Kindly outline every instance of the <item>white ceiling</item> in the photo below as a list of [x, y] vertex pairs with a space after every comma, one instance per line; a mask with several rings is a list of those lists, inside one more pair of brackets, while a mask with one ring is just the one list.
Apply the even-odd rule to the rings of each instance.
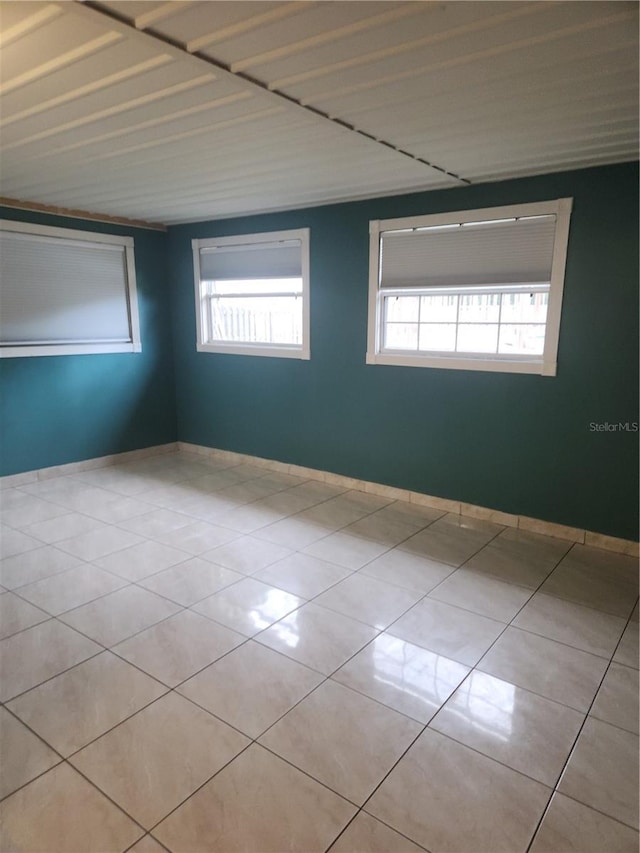
[[387, 194], [459, 185], [637, 159], [638, 153], [638, 4], [634, 2], [452, 2], [340, 0], [336, 2], [224, 0], [209, 2], [132, 2], [0, 2], [1, 195], [23, 200], [163, 223], [230, 216]]

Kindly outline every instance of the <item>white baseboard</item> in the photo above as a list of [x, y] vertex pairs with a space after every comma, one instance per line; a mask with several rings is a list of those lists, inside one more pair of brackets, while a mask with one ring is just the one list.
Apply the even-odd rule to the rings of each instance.
[[106, 456], [59, 465], [6, 476], [0, 478], [0, 488], [14, 487], [59, 476], [66, 476], [71, 474], [93, 469], [106, 467], [171, 452], [175, 452], [178, 448], [177, 442], [113, 454]]
[[265, 469], [293, 475], [361, 491], [395, 500], [402, 500], [456, 514], [497, 523], [502, 525], [636, 557], [640, 554], [640, 543], [633, 541], [520, 515], [507, 513], [493, 509], [358, 479], [320, 470], [244, 454], [182, 442], [164, 444], [7, 476], [0, 478], [0, 488], [14, 487], [59, 476], [64, 476], [83, 471], [116, 465], [131, 461], [173, 452], [179, 450], [207, 458], [218, 459], [238, 464], [248, 463]]
[[362, 491], [396, 500], [402, 500], [448, 512], [493, 522], [507, 526], [566, 540], [636, 557], [640, 555], [640, 543], [599, 533], [520, 515], [506, 513], [493, 509], [385, 485], [310, 468], [214, 448], [177, 441], [179, 450], [214, 459], [221, 459], [239, 464], [247, 463], [270, 470], [290, 474]]

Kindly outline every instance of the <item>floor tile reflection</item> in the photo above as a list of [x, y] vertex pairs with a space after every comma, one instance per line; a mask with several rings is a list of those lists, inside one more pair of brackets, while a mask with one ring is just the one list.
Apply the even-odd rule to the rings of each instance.
[[638, 850], [638, 561], [626, 556], [406, 501], [357, 490], [357, 481], [323, 482], [218, 455], [205, 456], [182, 450], [2, 488], [0, 495], [0, 803], [1, 849], [53, 853], [150, 853], [219, 850], [228, 853], [524, 853], [634, 851]]
[[425, 724], [429, 721], [469, 672], [469, 667], [383, 632], [333, 675], [333, 679]]

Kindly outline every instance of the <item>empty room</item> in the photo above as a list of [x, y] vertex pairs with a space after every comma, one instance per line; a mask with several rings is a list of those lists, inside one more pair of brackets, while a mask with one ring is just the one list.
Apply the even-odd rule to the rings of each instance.
[[638, 3], [632, 2], [361, 0], [213, 0], [209, 2], [0, 0], [0, 852], [17, 853], [638, 853], [638, 279]]

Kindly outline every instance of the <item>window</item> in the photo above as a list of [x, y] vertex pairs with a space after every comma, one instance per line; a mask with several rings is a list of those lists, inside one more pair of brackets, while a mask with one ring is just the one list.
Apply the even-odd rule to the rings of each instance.
[[141, 352], [132, 238], [2, 220], [0, 226], [0, 356], [8, 357], [126, 352]]
[[200, 240], [193, 240], [198, 351], [306, 359], [310, 358], [309, 328], [309, 229], [296, 230]]
[[371, 222], [369, 324], [367, 363], [529, 373], [555, 376], [571, 199], [560, 199], [556, 201]]

